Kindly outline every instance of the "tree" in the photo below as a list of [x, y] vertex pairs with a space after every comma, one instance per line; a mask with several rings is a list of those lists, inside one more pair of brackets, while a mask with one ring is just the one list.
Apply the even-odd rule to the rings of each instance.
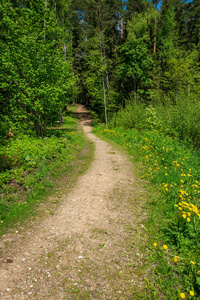
[[151, 59], [148, 55], [148, 49], [146, 45], [142, 43], [140, 39], [131, 40], [126, 42], [121, 49], [122, 56], [118, 71], [120, 77], [124, 82], [126, 88], [128, 83], [129, 87], [129, 93], [133, 91], [136, 99], [141, 97], [137, 97], [146, 90], [150, 85], [149, 70], [152, 63]]
[[16, 128], [25, 126], [27, 128], [33, 127], [35, 129], [37, 136], [43, 136], [45, 128], [52, 120], [59, 118], [61, 111], [68, 101], [67, 96], [70, 92], [74, 83], [74, 79], [71, 73], [71, 67], [70, 56], [66, 61], [63, 54], [63, 28], [60, 27], [55, 17], [55, 13], [41, 0], [36, 2], [32, 1], [21, 3], [16, 2], [13, 4], [6, 0], [1, 7], [2, 12], [1, 27], [1, 31], [3, 34], [3, 40], [0, 45], [2, 51], [1, 78], [0, 88], [1, 90], [1, 102], [7, 102], [3, 107], [3, 113], [7, 115], [13, 123]]

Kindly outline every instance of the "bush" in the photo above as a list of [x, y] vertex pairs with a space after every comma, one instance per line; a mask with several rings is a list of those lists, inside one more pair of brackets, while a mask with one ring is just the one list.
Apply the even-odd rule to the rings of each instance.
[[120, 109], [115, 116], [115, 117], [113, 121], [117, 127], [122, 127], [126, 129], [130, 128], [134, 128], [143, 129], [145, 126], [145, 106], [142, 104], [128, 104], [125, 109]]
[[125, 129], [137, 128], [139, 130], [157, 130], [166, 134], [172, 137], [178, 137], [182, 140], [189, 141], [193, 142], [196, 146], [200, 146], [200, 103], [196, 96], [193, 94], [189, 97], [184, 94], [180, 92], [175, 102], [166, 98], [163, 102], [158, 102], [153, 104], [147, 105], [140, 103], [129, 103], [124, 109], [120, 109], [116, 114], [112, 122], [111, 121], [111, 126], [121, 127]]

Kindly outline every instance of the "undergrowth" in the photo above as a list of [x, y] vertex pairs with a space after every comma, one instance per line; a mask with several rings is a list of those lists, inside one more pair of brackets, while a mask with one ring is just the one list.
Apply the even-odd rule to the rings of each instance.
[[0, 212], [0, 233], [3, 233], [7, 228], [21, 219], [34, 213], [36, 207], [45, 197], [49, 190], [53, 189], [56, 178], [60, 176], [68, 169], [70, 164], [85, 145], [85, 139], [82, 134], [77, 132], [77, 120], [70, 113], [65, 119], [65, 123], [60, 128], [52, 129], [48, 129], [47, 135], [44, 139], [31, 137], [26, 135], [20, 135], [5, 142], [0, 149]]
[[136, 128], [141, 131], [142, 130], [157, 130], [163, 133], [172, 137], [178, 137], [182, 140], [186, 140], [192, 142], [195, 146], [199, 147], [200, 135], [200, 128], [199, 124], [200, 108], [198, 97], [190, 98], [183, 96], [185, 95], [180, 94], [176, 100], [170, 100], [166, 97], [163, 98], [162, 102], [156, 102], [152, 104], [146, 104], [142, 102], [128, 102], [125, 108], [121, 108], [113, 117], [110, 124], [117, 127], [122, 127], [126, 129]]
[[[151, 255], [147, 258], [151, 265], [155, 266], [152, 278], [151, 290], [155, 290], [153, 299], [200, 299], [200, 220], [200, 178], [199, 159], [200, 153], [194, 150], [190, 144], [183, 143], [177, 138], [173, 138], [164, 135], [156, 131], [148, 131], [141, 133], [135, 129], [128, 129], [116, 128], [112, 129], [104, 127], [95, 127], [94, 132], [114, 141], [122, 146], [143, 165], [143, 171], [142, 178], [154, 184], [159, 192], [159, 196], [153, 200], [149, 200], [149, 230], [148, 235], [152, 235], [149, 247]], [[159, 228], [156, 235], [154, 228], [155, 226]]]

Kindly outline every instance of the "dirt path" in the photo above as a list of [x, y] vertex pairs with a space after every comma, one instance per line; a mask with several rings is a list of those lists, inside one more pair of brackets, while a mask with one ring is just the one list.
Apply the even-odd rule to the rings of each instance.
[[145, 217], [141, 212], [141, 203], [134, 182], [131, 163], [128, 158], [104, 141], [92, 134], [87, 112], [83, 106], [79, 106], [78, 112], [81, 117], [81, 124], [86, 134], [95, 144], [95, 157], [87, 173], [80, 177], [75, 188], [67, 195], [63, 194], [62, 201], [55, 214], [31, 226], [29, 230], [4, 235], [0, 243], [1, 251], [0, 282], [0, 299], [113, 299], [139, 299], [137, 294], [142, 286], [143, 277], [141, 269], [141, 262], [142, 258], [138, 250], [138, 246], [141, 239], [142, 221]]

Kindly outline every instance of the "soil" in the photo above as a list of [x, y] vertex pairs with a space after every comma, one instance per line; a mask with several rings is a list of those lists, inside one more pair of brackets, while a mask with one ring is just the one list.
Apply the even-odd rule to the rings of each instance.
[[62, 200], [55, 211], [41, 220], [36, 221], [26, 228], [19, 229], [12, 233], [8, 233], [3, 236], [0, 243], [0, 299], [112, 299], [139, 299], [139, 294], [143, 287], [144, 273], [142, 269], [143, 257], [139, 249], [146, 235], [142, 234], [144, 227], [143, 222], [147, 216], [142, 208], [143, 198], [139, 195], [143, 192], [135, 183], [132, 164], [128, 157], [112, 146], [94, 135], [91, 131], [91, 119], [85, 107], [80, 105], [77, 112], [79, 119], [79, 125], [88, 137], [95, 145], [95, 151], [94, 158], [87, 172], [79, 177], [75, 187], [70, 192], [66, 189], [62, 196]]

